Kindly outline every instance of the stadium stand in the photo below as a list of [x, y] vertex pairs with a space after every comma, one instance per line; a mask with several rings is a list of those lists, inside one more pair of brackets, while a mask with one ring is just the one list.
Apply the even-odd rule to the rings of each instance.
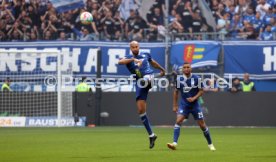
[[[151, 6], [146, 14], [142, 13], [148, 9], [141, 5], [141, 1], [137, 0], [133, 0], [129, 10], [122, 10], [123, 0], [86, 0], [84, 8], [77, 9], [62, 13], [57, 12], [49, 0], [0, 0], [0, 41], [26, 41], [49, 40], [94, 40], [117, 41], [128, 41], [133, 39], [141, 41], [163, 41], [166, 35], [165, 12], [165, 0], [156, 0], [152, 3], [146, 4]], [[209, 18], [202, 12], [203, 8], [199, 4], [199, 0], [170, 0], [169, 5], [168, 26], [169, 34], [173, 40], [200, 40], [211, 39], [244, 40], [248, 39], [252, 40], [276, 40], [276, 0], [205, 0], [216, 23], [215, 27], [208, 23]], [[82, 25], [79, 20], [79, 14], [84, 11], [88, 11], [93, 14], [94, 20], [91, 25]]]

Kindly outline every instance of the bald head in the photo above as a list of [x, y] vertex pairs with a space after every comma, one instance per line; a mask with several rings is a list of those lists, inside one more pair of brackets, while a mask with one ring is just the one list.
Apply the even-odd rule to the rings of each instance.
[[133, 55], [138, 55], [139, 53], [139, 43], [136, 41], [132, 41], [130, 44], [130, 50], [132, 51]]
[[130, 44], [130, 46], [134, 45], [138, 45], [140, 44], [136, 41], [131, 41]]
[[244, 80], [247, 81], [249, 80], [249, 75], [250, 74], [246, 73], [244, 75]]

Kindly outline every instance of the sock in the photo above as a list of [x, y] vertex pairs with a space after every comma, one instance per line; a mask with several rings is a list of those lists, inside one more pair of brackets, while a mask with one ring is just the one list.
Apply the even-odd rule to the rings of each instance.
[[209, 145], [213, 143], [212, 142], [210, 134], [208, 127], [204, 128], [206, 129], [202, 129], [204, 135]]
[[176, 142], [177, 144], [178, 140], [180, 133], [180, 129], [181, 125], [175, 124], [174, 129], [174, 137], [173, 140], [175, 144]]
[[151, 127], [148, 119], [146, 113], [142, 114], [140, 114], [140, 118], [142, 121], [149, 135], [152, 136], [154, 135], [151, 129]]

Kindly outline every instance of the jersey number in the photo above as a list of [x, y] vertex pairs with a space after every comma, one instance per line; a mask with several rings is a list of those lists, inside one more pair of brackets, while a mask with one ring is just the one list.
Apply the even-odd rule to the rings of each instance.
[[188, 93], [192, 88], [193, 87], [183, 87], [183, 91], [184, 93]]
[[203, 118], [203, 113], [201, 112], [198, 113], [198, 117], [199, 119]]

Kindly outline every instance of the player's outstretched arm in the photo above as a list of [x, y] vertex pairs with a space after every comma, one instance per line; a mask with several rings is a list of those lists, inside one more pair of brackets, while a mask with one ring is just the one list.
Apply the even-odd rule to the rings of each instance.
[[120, 59], [118, 63], [119, 64], [128, 64], [132, 62], [133, 60], [137, 66], [140, 67], [142, 65], [142, 61], [138, 59], [132, 58], [122, 58], [124, 59]]
[[134, 58], [123, 58], [119, 60], [118, 63], [118, 64], [123, 65], [124, 64], [128, 64], [132, 62], [133, 60], [134, 62]]
[[179, 93], [177, 89], [175, 89], [173, 95], [173, 111], [176, 112], [178, 111], [178, 93]]
[[153, 59], [150, 63], [152, 67], [153, 67], [160, 70], [161, 71], [160, 74], [162, 76], [166, 75], [165, 74], [165, 69], [154, 60]]

